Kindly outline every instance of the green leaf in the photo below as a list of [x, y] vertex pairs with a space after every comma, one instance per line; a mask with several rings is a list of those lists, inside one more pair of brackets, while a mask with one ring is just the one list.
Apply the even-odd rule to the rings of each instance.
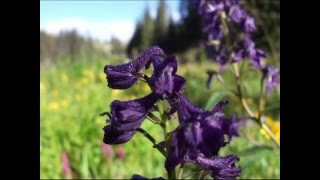
[[246, 149], [237, 153], [240, 156], [252, 155], [254, 154], [263, 152], [263, 150], [270, 150], [274, 149], [270, 146], [264, 145], [260, 145], [262, 146], [254, 146]]
[[227, 96], [230, 95], [230, 92], [229, 92], [225, 90], [218, 90], [213, 93], [212, 94], [207, 102], [205, 106], [205, 109], [212, 109], [212, 107], [220, 101], [222, 100], [222, 98]]
[[81, 168], [81, 174], [83, 178], [89, 178], [89, 170], [88, 155], [88, 146], [84, 146], [86, 147], [83, 149], [82, 157]]

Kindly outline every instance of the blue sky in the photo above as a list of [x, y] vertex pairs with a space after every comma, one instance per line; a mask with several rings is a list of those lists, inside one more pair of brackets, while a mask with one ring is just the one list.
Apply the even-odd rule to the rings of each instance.
[[[147, 4], [150, 8], [151, 15], [155, 16], [158, 4], [157, 0], [130, 0], [126, 1], [122, 0], [115, 1], [107, 0], [105, 1], [40, 1], [40, 29], [48, 32], [52, 34], [57, 34], [62, 30], [76, 29], [81, 35], [88, 36], [101, 40], [109, 40], [111, 36], [115, 36], [124, 42], [128, 41], [133, 33], [135, 25], [138, 19], [140, 19]], [[179, 0], [167, 0], [166, 3], [170, 11], [172, 16], [175, 20], [179, 19]]]

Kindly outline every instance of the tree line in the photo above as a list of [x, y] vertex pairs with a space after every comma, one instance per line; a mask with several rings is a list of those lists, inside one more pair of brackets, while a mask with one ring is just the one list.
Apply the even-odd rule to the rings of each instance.
[[[165, 0], [160, 0], [158, 5], [157, 14], [155, 19], [151, 19], [150, 11], [147, 6], [145, 10], [142, 19], [137, 22], [134, 33], [127, 47], [127, 55], [132, 58], [152, 45], [158, 45], [168, 53], [178, 53], [183, 52], [192, 47], [196, 47], [200, 46], [206, 36], [202, 32], [202, 19], [198, 14], [197, 9], [194, 8], [191, 0], [180, 0], [180, 12], [181, 20], [175, 23], [168, 10]], [[255, 36], [258, 46], [271, 51], [279, 51], [280, 45], [280, 0], [242, 0], [241, 3], [255, 17], [258, 31]]]

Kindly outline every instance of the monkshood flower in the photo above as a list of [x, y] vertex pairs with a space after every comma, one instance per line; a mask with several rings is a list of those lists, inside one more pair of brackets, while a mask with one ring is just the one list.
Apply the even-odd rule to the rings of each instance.
[[147, 117], [147, 113], [151, 110], [158, 99], [154, 93], [152, 93], [142, 98], [129, 101], [122, 101], [116, 100], [111, 103], [110, 108], [111, 113], [110, 124], [104, 127], [104, 143], [109, 144], [119, 144], [124, 143], [128, 141], [132, 138], [135, 133], [135, 130], [140, 127], [143, 120]]
[[268, 65], [263, 69], [263, 73], [266, 78], [266, 94], [269, 95], [271, 90], [276, 88], [280, 82], [280, 76], [278, 72], [277, 71], [274, 66], [270, 65]]
[[155, 58], [153, 62], [154, 66], [154, 71], [150, 79], [150, 83], [149, 84], [152, 88], [153, 92], [161, 99], [167, 99], [175, 97], [183, 92], [185, 83], [185, 79], [182, 77], [178, 75], [176, 75], [177, 69], [177, 61], [175, 57], [173, 56], [169, 56], [162, 61], [159, 58]]
[[168, 173], [171, 173], [172, 171], [178, 164], [188, 162], [196, 162], [198, 155], [202, 155], [206, 157], [211, 157], [218, 154], [220, 148], [225, 146], [226, 144], [224, 136], [226, 135], [230, 138], [238, 135], [237, 131], [238, 125], [234, 125], [232, 121], [224, 117], [224, 114], [221, 110], [222, 106], [227, 104], [229, 101], [223, 101], [219, 103], [210, 111], [205, 110], [197, 107], [192, 104], [189, 100], [182, 96], [180, 96], [176, 105], [179, 107], [176, 107], [180, 124], [177, 131], [172, 135], [172, 142], [170, 150], [167, 158], [165, 164]]
[[163, 56], [165, 55], [161, 48], [157, 46], [153, 46], [144, 52], [136, 59], [128, 63], [119, 65], [106, 65], [104, 68], [104, 72], [107, 76], [108, 86], [109, 87], [113, 89], [127, 89], [131, 87], [132, 85], [136, 83], [139, 77], [139, 71], [148, 64], [152, 57], [159, 56]]
[[[230, 63], [235, 63], [244, 59], [247, 57], [250, 59], [250, 64], [256, 67], [261, 70], [262, 68], [260, 60], [266, 56], [262, 50], [255, 47], [255, 44], [252, 39], [252, 34], [256, 29], [254, 18], [251, 16], [243, 9], [239, 6], [239, 2], [235, 0], [194, 0], [195, 5], [198, 9], [199, 14], [203, 17], [204, 24], [203, 31], [208, 34], [208, 46], [212, 46], [215, 48], [208, 48], [208, 56], [218, 62], [221, 66], [221, 70], [224, 70], [224, 67], [230, 59]], [[230, 44], [226, 44], [226, 38], [228, 38], [224, 32], [226, 32], [227, 25], [223, 23], [223, 21], [231, 23], [229, 28], [235, 29], [238, 34], [242, 34], [246, 37], [243, 39], [238, 39], [239, 42], [234, 42], [231, 44], [236, 44], [233, 48]], [[228, 51], [228, 49], [232, 49], [233, 53]]]
[[235, 162], [240, 160], [237, 156], [231, 155], [225, 157], [221, 157], [207, 158], [203, 156], [199, 155], [196, 159], [196, 163], [205, 169], [210, 171], [212, 177], [217, 180], [224, 180], [229, 179], [227, 180], [236, 179], [241, 173], [241, 169], [240, 167], [236, 167]]

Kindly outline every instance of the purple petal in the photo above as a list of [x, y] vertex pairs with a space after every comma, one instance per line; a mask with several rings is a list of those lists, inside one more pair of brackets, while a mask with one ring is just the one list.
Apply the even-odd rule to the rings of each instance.
[[241, 172], [241, 169], [238, 167], [236, 167], [235, 162], [240, 160], [239, 159], [237, 156], [230, 155], [225, 157], [211, 158], [207, 158], [200, 156], [197, 157], [196, 163], [206, 169], [211, 171], [212, 172], [212, 176], [216, 179], [236, 179], [236, 177], [240, 176]]
[[187, 144], [189, 147], [190, 148], [196, 148], [201, 142], [202, 144], [203, 139], [202, 134], [202, 129], [200, 127], [200, 122], [196, 122], [192, 123], [186, 123], [181, 131], [183, 131], [184, 139]]
[[130, 140], [133, 136], [135, 132], [134, 131], [126, 132], [119, 132], [115, 130], [110, 126], [112, 125], [109, 125], [105, 126], [103, 130], [104, 130], [104, 137], [103, 142], [106, 144], [121, 144], [126, 142]]
[[216, 112], [221, 111], [222, 107], [230, 103], [229, 102], [228, 100], [224, 100], [220, 102], [213, 107], [212, 112]]
[[236, 23], [240, 23], [245, 16], [246, 15], [244, 11], [238, 6], [234, 6], [234, 7], [231, 12], [230, 15], [231, 20]]
[[114, 66], [115, 65], [107, 65], [104, 67], [104, 71], [107, 76], [108, 86], [109, 87], [115, 89], [126, 89], [130, 88], [133, 84], [135, 84], [138, 79], [137, 74], [144, 66], [148, 66], [148, 65], [152, 59], [153, 58], [157, 56], [163, 56], [165, 55], [161, 48], [157, 47], [159, 46], [155, 46], [150, 48], [144, 52], [136, 59], [135, 60], [128, 63]]
[[185, 80], [183, 77], [176, 75], [177, 69], [177, 62], [174, 56], [170, 56], [160, 63], [159, 60], [154, 61], [154, 65], [155, 69], [150, 80], [150, 84], [152, 88], [156, 95], [157, 94], [159, 98], [164, 99], [172, 98], [177, 95], [182, 93], [184, 88]]
[[254, 23], [254, 18], [250, 16], [247, 16], [245, 21], [244, 24], [244, 28], [245, 32], [249, 32], [248, 33], [252, 32], [256, 30], [255, 21]]
[[262, 71], [264, 75], [266, 78], [266, 91], [267, 97], [270, 93], [270, 92], [272, 89], [276, 89], [277, 87], [280, 83], [280, 76], [279, 74], [275, 68], [275, 67], [271, 65], [267, 65]]

